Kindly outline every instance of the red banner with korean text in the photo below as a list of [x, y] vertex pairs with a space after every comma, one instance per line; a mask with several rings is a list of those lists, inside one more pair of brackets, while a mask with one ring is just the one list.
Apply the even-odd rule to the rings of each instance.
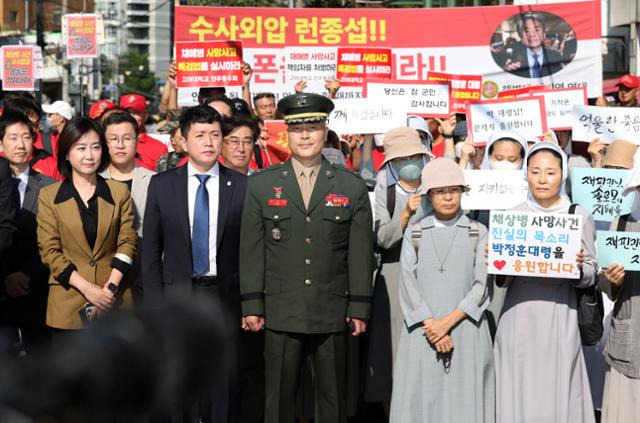
[[64, 41], [66, 45], [66, 54], [68, 59], [79, 58], [89, 58], [98, 56], [97, 29], [97, 18], [95, 14], [68, 14], [63, 16]]
[[2, 65], [2, 89], [6, 91], [11, 91], [24, 90], [33, 91], [35, 83], [34, 48], [31, 46], [6, 45], [1, 47]]
[[[586, 86], [590, 98], [602, 95], [602, 73], [600, 19], [600, 1], [580, 1], [567, 3], [548, 3], [535, 5], [447, 8], [391, 9], [236, 8], [196, 6], [177, 6], [175, 10], [175, 41], [214, 41], [235, 40], [243, 42], [243, 59], [253, 67], [252, 92], [273, 91], [278, 97], [294, 89], [287, 85], [287, 65], [285, 49], [302, 47], [311, 54], [315, 52], [328, 58], [325, 63], [314, 63], [314, 69], [329, 69], [337, 64], [329, 58], [340, 48], [392, 48], [392, 79], [426, 80], [429, 71], [465, 75], [470, 73], [483, 76], [482, 92], [485, 98], [495, 98], [496, 92], [534, 85], [546, 85], [554, 89]], [[338, 93], [338, 98], [361, 98], [362, 87], [343, 87]], [[543, 38], [534, 39], [519, 29], [543, 25]], [[529, 61], [528, 51], [541, 51], [537, 64]]]
[[458, 113], [465, 113], [465, 103], [476, 103], [481, 101], [482, 79], [482, 75], [455, 75], [438, 72], [429, 72], [427, 78], [429, 81], [447, 81], [450, 86], [450, 105], [451, 111]]
[[211, 42], [176, 42], [176, 84], [178, 88], [187, 87], [241, 86], [243, 78], [242, 69], [242, 43], [233, 41], [215, 41]]
[[392, 74], [392, 60], [391, 49], [348, 48], [338, 48], [337, 73], [337, 78], [341, 83], [342, 86], [353, 86], [362, 87], [365, 79], [390, 79]]
[[268, 134], [268, 138], [266, 151], [268, 159], [269, 165], [279, 164], [285, 162], [290, 157], [291, 153], [288, 144], [287, 127], [283, 120], [268, 120], [264, 122]]

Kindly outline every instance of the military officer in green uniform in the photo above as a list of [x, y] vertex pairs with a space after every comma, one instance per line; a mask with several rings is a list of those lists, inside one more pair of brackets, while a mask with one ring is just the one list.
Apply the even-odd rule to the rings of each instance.
[[292, 159], [250, 176], [242, 220], [240, 251], [240, 281], [245, 329], [254, 331], [265, 330], [266, 396], [266, 423], [292, 423], [295, 419], [295, 403], [301, 365], [306, 356], [311, 357], [316, 393], [315, 423], [346, 423], [345, 404], [345, 383], [346, 335], [357, 336], [365, 331], [371, 303], [373, 262], [372, 214], [366, 186], [360, 177], [345, 168], [330, 164], [321, 154], [327, 135], [326, 117], [335, 108], [331, 100], [319, 95], [299, 93], [282, 99], [277, 108], [285, 117]]

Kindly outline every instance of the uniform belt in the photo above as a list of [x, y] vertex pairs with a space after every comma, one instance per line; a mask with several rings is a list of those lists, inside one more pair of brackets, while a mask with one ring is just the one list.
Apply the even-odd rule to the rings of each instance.
[[192, 283], [197, 286], [213, 286], [218, 284], [217, 276], [203, 276], [199, 277], [193, 277], [192, 279]]

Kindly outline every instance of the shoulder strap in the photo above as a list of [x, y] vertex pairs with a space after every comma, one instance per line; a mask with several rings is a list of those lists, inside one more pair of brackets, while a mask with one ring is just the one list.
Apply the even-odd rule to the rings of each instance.
[[54, 154], [53, 150], [51, 138], [51, 134], [50, 129], [48, 129], [42, 132], [42, 145], [44, 150], [51, 154]]
[[391, 219], [393, 217], [395, 207], [396, 195], [396, 188], [395, 183], [394, 185], [390, 185], [387, 187], [386, 204], [387, 209]]
[[568, 212], [570, 214], [575, 214], [576, 209], [578, 205], [579, 204], [574, 203], [570, 205]]
[[411, 239], [417, 257], [420, 244], [422, 233], [422, 229], [419, 223], [414, 223], [411, 228]]
[[261, 150], [260, 146], [256, 143], [254, 143], [253, 150], [254, 154], [254, 158], [258, 166], [261, 170], [264, 166], [262, 159]]
[[[475, 253], [478, 244], [479, 238], [479, 229], [478, 222], [470, 219], [470, 225], [468, 231], [468, 235], [470, 244], [473, 252]], [[413, 245], [417, 255], [419, 247], [422, 234], [422, 230], [419, 223], [414, 223], [412, 227], [411, 237]]]
[[619, 232], [624, 232], [626, 229], [627, 224], [630, 214], [627, 214], [619, 216], [616, 230]]
[[51, 156], [48, 152], [43, 149], [39, 149], [35, 148], [34, 147], [32, 157], [29, 162], [30, 167], [33, 167], [37, 162], [50, 156]]

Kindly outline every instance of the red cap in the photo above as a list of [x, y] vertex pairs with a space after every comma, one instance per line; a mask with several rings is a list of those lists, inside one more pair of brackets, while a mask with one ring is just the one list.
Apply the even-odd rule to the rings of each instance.
[[122, 109], [126, 110], [131, 109], [135, 110], [137, 113], [141, 113], [145, 111], [147, 106], [146, 105], [146, 100], [144, 96], [136, 94], [128, 94], [121, 97], [119, 105]]
[[102, 115], [102, 114], [108, 110], [115, 109], [116, 105], [112, 102], [108, 100], [100, 100], [91, 105], [89, 111], [89, 115], [90, 119], [99, 119]]
[[623, 85], [628, 88], [636, 88], [640, 86], [640, 82], [636, 76], [629, 74], [627, 74], [622, 76], [616, 85], [619, 86], [619, 85]]

